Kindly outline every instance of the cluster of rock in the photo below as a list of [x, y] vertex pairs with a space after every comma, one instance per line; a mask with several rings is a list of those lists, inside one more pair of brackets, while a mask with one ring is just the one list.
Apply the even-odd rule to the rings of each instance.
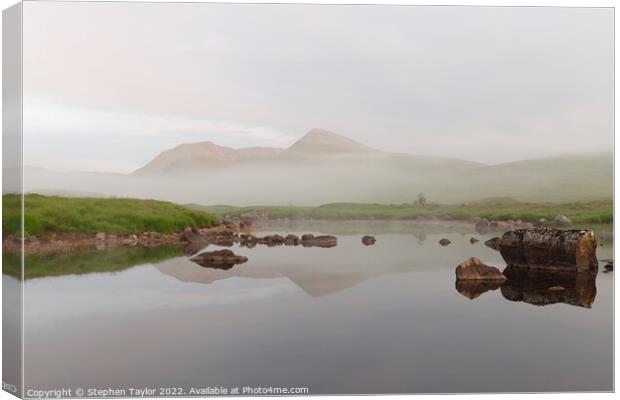
[[260, 237], [250, 234], [242, 234], [238, 236], [238, 241], [240, 246], [252, 248], [259, 244], [266, 245], [270, 247], [283, 245], [288, 246], [296, 246], [301, 245], [305, 247], [316, 247], [329, 248], [337, 245], [337, 237], [330, 235], [321, 235], [315, 236], [312, 234], [305, 234], [300, 237], [293, 234], [289, 234], [283, 237], [283, 236], [277, 234]]
[[[456, 267], [456, 287], [459, 292], [470, 299], [476, 298], [486, 291], [500, 288], [505, 298], [514, 301], [523, 301], [531, 304], [542, 305], [560, 302], [589, 308], [594, 300], [596, 289], [594, 284], [598, 263], [596, 256], [596, 242], [593, 231], [587, 230], [562, 230], [541, 227], [508, 231], [501, 237], [491, 239], [484, 244], [499, 251], [507, 265], [506, 269], [502, 272], [495, 267], [486, 265], [474, 256]], [[613, 270], [613, 260], [603, 260], [607, 263], [606, 268]]]

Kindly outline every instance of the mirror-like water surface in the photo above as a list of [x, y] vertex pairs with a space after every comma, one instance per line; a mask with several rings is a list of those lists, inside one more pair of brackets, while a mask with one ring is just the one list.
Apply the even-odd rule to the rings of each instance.
[[[339, 236], [339, 246], [332, 248], [277, 247], [231, 248], [235, 253], [249, 257], [249, 262], [224, 270], [204, 268], [187, 260], [180, 249], [119, 249], [60, 259], [55, 267], [41, 265], [45, 260], [31, 259], [32, 272], [25, 285], [25, 386], [32, 389], [161, 387], [180, 388], [187, 395], [190, 388], [247, 386], [308, 387], [310, 393], [384, 393], [612, 390], [613, 333], [612, 328], [613, 273], [599, 273], [588, 281], [564, 277], [565, 295], [556, 293], [526, 277], [514, 276], [510, 287], [455, 287], [454, 268], [471, 255], [503, 270], [505, 265], [499, 253], [482, 244], [491, 235], [390, 232], [376, 234], [377, 244], [366, 247], [360, 241], [362, 234], [374, 232], [372, 228]], [[599, 259], [612, 258], [612, 247], [599, 247]], [[35, 273], [44, 267], [64, 271], [48, 275]], [[453, 242], [445, 248], [437, 243], [443, 237]], [[482, 240], [475, 245], [468, 243], [472, 235]]]

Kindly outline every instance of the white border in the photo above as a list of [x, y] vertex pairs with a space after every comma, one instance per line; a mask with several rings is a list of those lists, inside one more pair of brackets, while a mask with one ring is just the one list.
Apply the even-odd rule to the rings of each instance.
[[[546, 6], [563, 7], [615, 7], [617, 2], [608, 0], [500, 0], [477, 0], [473, 1], [455, 0], [446, 0], [442, 1], [432, 0], [419, 1], [411, 0], [377, 0], [373, 1], [363, 0], [325, 0], [303, 1], [295, 0], [277, 1], [244, 0], [245, 3], [281, 3], [348, 4], [387, 4], [414, 5], [439, 5], [443, 6], [450, 5], [473, 6], [521, 6], [542, 7]], [[458, 396], [458, 399], [469, 400], [477, 399], [481, 396], [488, 400], [505, 399], [519, 399], [525, 397], [529, 399], [579, 400], [586, 396], [590, 399], [614, 398], [615, 394], [599, 393], [559, 393], [557, 394], [484, 394], [462, 395], [441, 395], [441, 398]], [[438, 395], [398, 395], [398, 398], [407, 399], [436, 399]], [[616, 178], [618, 174], [618, 165], [614, 162], [614, 200], [618, 198], [619, 191]], [[312, 399], [352, 399], [360, 396], [311, 396]], [[0, 0], [0, 9], [3, 10], [19, 2], [15, 0]], [[132, 0], [138, 2], [188, 2], [179, 0]], [[617, 284], [617, 279], [614, 274], [614, 314], [618, 307], [618, 299], [615, 295], [615, 288]], [[0, 390], [0, 400], [16, 398], [6, 392]], [[614, 344], [618, 335], [618, 320], [614, 317]], [[614, 224], [614, 238], [620, 238], [618, 224]], [[373, 397], [381, 399], [387, 399], [394, 398], [394, 395], [381, 395]], [[242, 1], [219, 0], [218, 3], [238, 3]], [[614, 345], [614, 358], [616, 363], [618, 359], [618, 350]], [[614, 44], [618, 44], [618, 30], [614, 32]], [[619, 388], [617, 374], [614, 378], [614, 387]], [[614, 258], [617, 258], [619, 245], [614, 247]], [[614, 155], [618, 150], [618, 145], [614, 140]], [[618, 113], [618, 105], [614, 104], [614, 114]], [[257, 399], [250, 397], [234, 397], [238, 399]], [[614, 99], [618, 89], [615, 82]], [[614, 76], [618, 71], [618, 66], [616, 62]], [[78, 0], [84, 2], [101, 0]], [[1, 28], [0, 30], [0, 47], [1, 45]], [[296, 397], [279, 397], [294, 399]], [[1, 51], [0, 53], [0, 69], [1, 67]], [[614, 218], [615, 216], [615, 200], [614, 202]], [[614, 133], [615, 131], [615, 117], [614, 119]], [[0, 92], [2, 83], [0, 81]], [[170, 398], [176, 400], [179, 398]]]

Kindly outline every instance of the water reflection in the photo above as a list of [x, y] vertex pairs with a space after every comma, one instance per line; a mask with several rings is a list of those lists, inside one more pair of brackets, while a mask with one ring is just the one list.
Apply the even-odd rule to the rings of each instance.
[[[531, 307], [493, 298], [502, 296], [497, 289], [483, 285], [452, 286], [455, 265], [472, 254], [491, 266], [505, 265], [499, 253], [483, 245], [489, 236], [478, 236], [482, 242], [470, 245], [471, 232], [429, 233], [425, 244], [418, 244], [414, 232], [378, 234], [374, 225], [365, 227], [353, 236], [338, 236], [338, 246], [329, 249], [280, 246], [233, 247], [234, 253], [248, 257], [248, 262], [226, 270], [206, 268], [191, 262], [180, 247], [159, 250], [134, 248], [41, 259], [26, 268], [24, 316], [25, 367], [29, 388], [68, 387], [190, 387], [251, 385], [308, 386], [313, 394], [497, 391], [602, 390], [613, 388], [612, 275], [598, 274], [596, 306], [584, 313], [582, 307]], [[377, 244], [366, 247], [359, 241], [364, 234], [377, 235]], [[506, 365], [509, 370], [496, 368], [500, 360], [520, 360]], [[446, 237], [453, 242], [449, 247], [437, 246], [438, 239]], [[601, 258], [612, 257], [612, 246], [601, 249]], [[520, 294], [529, 300], [531, 291], [523, 282]], [[192, 249], [190, 253], [218, 250], [219, 246]], [[569, 284], [554, 281], [550, 285], [572, 290]], [[591, 339], [588, 346], [582, 346], [585, 335]], [[581, 286], [575, 278], [574, 293]], [[296, 231], [278, 229], [280, 234]], [[477, 301], [464, 300], [462, 294]], [[97, 363], [83, 363], [86, 358]]]
[[476, 299], [486, 292], [500, 289], [502, 295], [505, 299], [516, 302], [522, 302], [538, 306], [544, 306], [552, 304], [561, 303], [587, 308], [592, 308], [596, 295], [596, 272], [545, 271], [509, 266], [504, 269], [503, 273], [507, 278], [505, 282], [474, 280], [457, 280], [455, 284], [457, 292], [470, 299]]
[[502, 285], [502, 281], [491, 281], [469, 280], [456, 280], [455, 285], [457, 291], [464, 296], [472, 300], [477, 298], [486, 292], [496, 290]]
[[591, 308], [596, 296], [596, 272], [552, 272], [511, 267], [507, 267], [503, 272], [508, 279], [501, 285], [501, 294], [510, 301], [523, 302], [538, 306], [561, 303], [587, 308]]

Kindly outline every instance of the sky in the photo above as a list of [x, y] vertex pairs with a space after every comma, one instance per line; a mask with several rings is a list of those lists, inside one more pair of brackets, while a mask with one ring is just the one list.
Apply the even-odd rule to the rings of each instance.
[[128, 173], [140, 167], [162, 151], [182, 143], [208, 141], [231, 147], [269, 146], [288, 147], [313, 127], [331, 130], [381, 150], [467, 159], [492, 164], [571, 153], [611, 151], [613, 144], [613, 10], [608, 8], [366, 6], [27, 2], [24, 6], [23, 70], [24, 88], [24, 163], [56, 170], [80, 170]]

